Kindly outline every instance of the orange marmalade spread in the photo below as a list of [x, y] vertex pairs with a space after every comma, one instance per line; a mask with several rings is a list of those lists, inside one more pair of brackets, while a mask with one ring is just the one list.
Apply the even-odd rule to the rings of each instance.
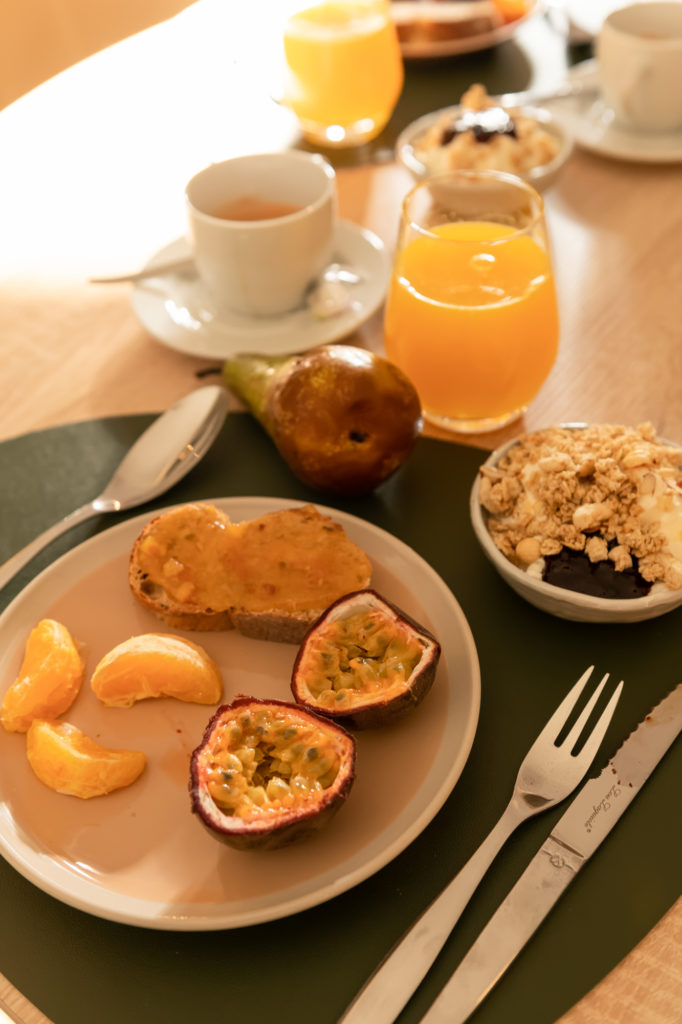
[[151, 527], [139, 546], [138, 559], [140, 569], [175, 602], [216, 611], [231, 608], [243, 608], [253, 612], [277, 610], [294, 612], [325, 608], [341, 595], [368, 585], [371, 575], [371, 565], [365, 553], [347, 537], [342, 527], [310, 505], [272, 512], [253, 520], [233, 524], [223, 512], [211, 505], [190, 504], [163, 514]]

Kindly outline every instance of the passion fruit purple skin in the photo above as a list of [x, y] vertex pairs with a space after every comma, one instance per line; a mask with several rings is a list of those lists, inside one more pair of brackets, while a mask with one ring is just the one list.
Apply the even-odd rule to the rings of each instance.
[[[370, 729], [387, 726], [402, 718], [419, 705], [427, 695], [434, 682], [442, 648], [435, 636], [408, 614], [372, 589], [363, 589], [341, 597], [327, 608], [307, 632], [302, 642], [293, 666], [291, 687], [295, 700], [303, 707], [315, 714], [326, 717], [354, 730]], [[389, 697], [379, 692], [372, 695], [358, 694], [358, 698], [350, 706], [331, 709], [323, 705], [311, 694], [305, 672], [306, 649], [308, 644], [330, 624], [366, 609], [377, 609], [384, 613], [389, 624], [393, 622], [407, 629], [422, 647], [422, 654], [401, 691]]]
[[[211, 836], [238, 850], [267, 850], [279, 848], [312, 835], [324, 828], [345, 802], [355, 779], [356, 749], [355, 740], [344, 728], [311, 712], [295, 703], [271, 699], [263, 699], [240, 695], [229, 704], [222, 705], [209, 720], [201, 742], [191, 755], [189, 788], [192, 812], [196, 814]], [[271, 810], [267, 816], [242, 819], [221, 810], [208, 791], [202, 779], [202, 755], [210, 745], [224, 718], [232, 719], [240, 709], [257, 707], [285, 708], [300, 720], [313, 721], [331, 740], [339, 754], [340, 766], [334, 783], [317, 796], [315, 802], [308, 806], [282, 810], [278, 813]]]

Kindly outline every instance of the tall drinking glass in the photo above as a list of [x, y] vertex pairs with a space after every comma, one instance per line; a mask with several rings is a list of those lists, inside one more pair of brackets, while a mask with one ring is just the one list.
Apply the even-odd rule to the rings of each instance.
[[402, 89], [404, 74], [396, 27], [391, 18], [389, 0], [328, 0], [322, 3], [299, 8], [288, 19], [284, 33], [285, 74], [284, 101], [293, 109], [308, 140], [326, 146], [356, 146], [376, 137], [389, 120]]
[[557, 306], [542, 199], [529, 185], [511, 175], [494, 172], [461, 172], [433, 177], [415, 187], [403, 201], [400, 231], [385, 317], [385, 346], [388, 357], [406, 373], [419, 391], [426, 420], [452, 431], [473, 432], [495, 430], [520, 415], [539, 391], [556, 359], [559, 329]]

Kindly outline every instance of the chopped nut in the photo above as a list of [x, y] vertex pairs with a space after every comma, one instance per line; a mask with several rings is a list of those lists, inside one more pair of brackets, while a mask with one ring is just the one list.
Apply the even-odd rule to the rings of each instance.
[[523, 539], [516, 545], [515, 552], [519, 562], [528, 565], [537, 560], [541, 556], [540, 543], [538, 539], [529, 537]]
[[642, 445], [641, 447], [634, 447], [623, 456], [623, 464], [627, 469], [649, 465], [650, 459], [650, 450]]
[[574, 470], [574, 464], [572, 459], [567, 453], [561, 452], [557, 452], [543, 458], [538, 461], [538, 468], [542, 474], [554, 473], [564, 471], [570, 472]]

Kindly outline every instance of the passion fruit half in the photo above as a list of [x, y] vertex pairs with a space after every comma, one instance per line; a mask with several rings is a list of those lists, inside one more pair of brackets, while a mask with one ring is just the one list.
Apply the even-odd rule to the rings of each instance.
[[441, 652], [440, 644], [432, 634], [400, 609], [371, 589], [365, 589], [346, 595], [330, 605], [306, 634], [294, 664], [291, 687], [296, 701], [310, 711], [329, 717], [355, 729], [373, 728], [391, 723], [408, 712], [422, 701], [432, 686]]
[[318, 831], [344, 803], [355, 777], [355, 740], [343, 728], [310, 712], [295, 703], [240, 696], [231, 703], [221, 706], [208, 723], [202, 741], [192, 754], [190, 765], [190, 790], [192, 809], [214, 837], [237, 849], [267, 849], [279, 847]]

